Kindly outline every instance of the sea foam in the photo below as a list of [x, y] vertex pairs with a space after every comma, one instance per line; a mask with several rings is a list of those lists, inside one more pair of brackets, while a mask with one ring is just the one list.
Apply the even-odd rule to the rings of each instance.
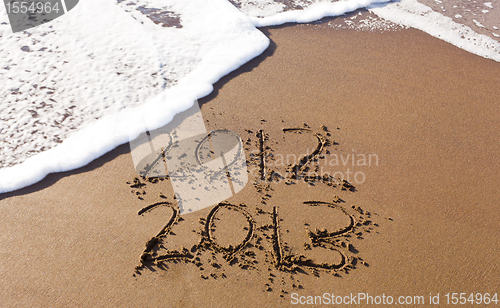
[[[129, 10], [124, 2], [122, 7], [112, 0], [85, 0], [66, 15], [29, 31], [13, 34], [4, 23], [0, 31], [0, 76], [1, 80], [0, 135], [3, 143], [1, 160], [4, 166], [10, 157], [23, 160], [15, 154], [28, 155], [32, 149], [37, 153], [18, 164], [0, 169], [0, 193], [14, 190], [37, 182], [50, 173], [70, 170], [83, 166], [119, 145], [129, 141], [129, 136], [137, 136], [143, 131], [142, 120], [147, 121], [149, 129], [161, 127], [171, 121], [174, 115], [191, 107], [194, 101], [209, 94], [213, 89], [212, 85], [222, 77], [261, 53], [268, 47], [269, 39], [257, 29], [246, 15], [224, 0], [160, 1], [142, 1], [139, 5], [171, 11], [179, 15], [182, 28], [170, 28], [157, 25], [137, 10]], [[0, 24], [7, 21], [5, 10], [1, 15]], [[52, 137], [57, 134], [55, 142]]]
[[474, 54], [500, 62], [500, 43], [487, 36], [479, 34], [474, 31], [469, 27], [455, 22], [452, 19], [434, 11], [429, 7], [420, 3], [415, 0], [400, 0], [402, 1], [387, 4], [383, 6], [375, 5], [368, 6], [369, 9], [380, 17], [405, 26], [416, 28]]
[[[40, 181], [49, 173], [71, 170], [83, 166], [144, 131], [143, 121], [147, 121], [149, 129], [159, 128], [171, 121], [174, 115], [191, 107], [194, 101], [212, 92], [212, 85], [222, 77], [263, 52], [269, 46], [269, 39], [256, 28], [290, 22], [311, 22], [327, 16], [337, 16], [362, 8], [368, 8], [378, 15], [397, 23], [417, 28], [476, 54], [499, 61], [499, 43], [484, 37], [413, 0], [404, 0], [394, 3], [384, 4], [385, 0], [350, 0], [331, 3], [323, 1], [294, 0], [302, 9], [289, 9], [281, 2], [270, 0], [192, 0], [142, 0], [130, 5], [122, 1], [108, 0], [85, 0], [69, 13], [51, 22], [13, 35], [8, 26], [5, 10], [0, 11], [0, 144], [2, 151], [0, 158], [0, 193], [15, 190]], [[147, 16], [153, 7], [168, 13], [174, 24], [169, 26]]]
[[257, 27], [272, 26], [280, 25], [288, 22], [305, 23], [316, 21], [325, 17], [338, 16], [378, 3], [385, 3], [390, 1], [388, 0], [352, 0], [350, 1], [340, 1], [331, 3], [329, 2], [320, 2], [314, 3], [301, 10], [296, 10], [281, 12], [271, 16], [262, 17], [252, 16], [252, 20]]

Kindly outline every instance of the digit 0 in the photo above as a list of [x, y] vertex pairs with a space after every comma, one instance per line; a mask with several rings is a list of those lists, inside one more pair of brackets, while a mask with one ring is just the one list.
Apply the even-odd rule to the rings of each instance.
[[[227, 203], [219, 203], [211, 210], [207, 217], [205, 225], [205, 233], [204, 231], [205, 240], [208, 244], [213, 246], [216, 250], [222, 253], [226, 259], [231, 259], [233, 255], [239, 251], [249, 243], [253, 236], [255, 227], [253, 219], [249, 213], [244, 210], [240, 207]], [[243, 215], [247, 223], [247, 232], [243, 240], [237, 244], [224, 246], [219, 244], [214, 236], [215, 220], [218, 213], [224, 208], [232, 210]]]

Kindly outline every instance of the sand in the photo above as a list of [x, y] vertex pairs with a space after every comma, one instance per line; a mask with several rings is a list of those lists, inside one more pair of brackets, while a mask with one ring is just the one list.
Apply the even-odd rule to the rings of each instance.
[[[310, 25], [290, 25], [261, 29], [273, 42], [265, 53], [218, 82], [213, 93], [199, 102], [208, 130], [230, 130], [239, 134], [244, 143], [250, 174], [249, 183], [240, 193], [216, 206], [182, 216], [176, 215], [176, 202], [167, 179], [153, 183], [137, 177], [128, 145], [123, 145], [79, 170], [51, 175], [36, 185], [0, 196], [1, 222], [0, 301], [3, 307], [36, 306], [267, 307], [290, 306], [294, 297], [330, 294], [346, 296], [360, 292], [375, 296], [423, 296], [428, 307], [430, 294], [439, 296], [441, 304], [446, 303], [446, 293], [500, 293], [498, 261], [499, 233], [500, 144], [498, 140], [500, 105], [500, 63], [478, 57], [412, 28], [377, 33], [333, 28], [323, 22]], [[308, 157], [302, 169], [309, 178], [296, 177], [286, 165], [286, 157]], [[350, 172], [349, 184], [338, 180]], [[313, 182], [314, 170], [323, 177]], [[149, 240], [158, 235], [161, 246]], [[156, 203], [148, 212], [141, 210]], [[261, 156], [267, 157], [262, 167]]]

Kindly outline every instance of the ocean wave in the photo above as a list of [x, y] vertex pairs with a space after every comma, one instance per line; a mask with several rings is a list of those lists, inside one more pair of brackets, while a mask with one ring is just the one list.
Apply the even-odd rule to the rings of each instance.
[[[213, 89], [212, 85], [222, 77], [260, 54], [268, 47], [269, 39], [256, 28], [247, 16], [225, 0], [159, 1], [140, 1], [133, 7], [110, 0], [85, 0], [67, 14], [51, 22], [23, 32], [13, 34], [7, 27], [5, 11], [0, 14], [0, 54], [1, 102], [0, 109], [0, 133], [2, 144], [1, 164], [6, 167], [0, 169], [0, 193], [14, 190], [37, 182], [50, 173], [71, 170], [85, 165], [119, 145], [129, 141], [129, 136], [137, 136], [143, 131], [142, 120], [147, 121], [149, 129], [154, 129], [167, 124], [174, 115], [191, 107], [194, 101], [209, 94]], [[155, 22], [134, 7], [158, 8], [176, 13], [183, 27], [165, 27]]]
[[465, 50], [477, 55], [500, 62], [500, 43], [485, 35], [478, 34], [469, 27], [455, 22], [452, 19], [434, 11], [429, 7], [420, 3], [415, 0], [403, 0], [382, 6], [372, 5], [368, 7], [372, 12], [385, 19], [403, 25], [421, 30], [435, 37], [443, 40]]
[[381, 17], [403, 25], [420, 29], [478, 55], [500, 61], [498, 42], [483, 36], [413, 0], [405, 0], [387, 4], [387, 0], [349, 0], [336, 2], [303, 0], [228, 0], [140, 0], [130, 5], [122, 0], [85, 0], [65, 15], [51, 22], [29, 30], [13, 34], [9, 27], [5, 10], [0, 11], [0, 143], [0, 193], [15, 190], [37, 182], [50, 173], [71, 170], [82, 166], [143, 132], [143, 120], [150, 130], [164, 126], [178, 113], [190, 108], [194, 102], [213, 91], [212, 85], [222, 77], [262, 53], [269, 46], [269, 39], [256, 28], [290, 22], [306, 23], [315, 21], [327, 16], [337, 16], [366, 7]]

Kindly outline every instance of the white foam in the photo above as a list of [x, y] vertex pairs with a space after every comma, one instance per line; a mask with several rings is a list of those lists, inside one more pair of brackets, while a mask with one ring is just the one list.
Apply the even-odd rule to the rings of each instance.
[[500, 62], [500, 43], [487, 36], [478, 34], [469, 27], [455, 22], [451, 19], [414, 0], [401, 0], [401, 1], [380, 6], [375, 5], [368, 7], [371, 11], [381, 17], [396, 23], [415, 28], [423, 31], [435, 37], [439, 38], [456, 46], [477, 55]]
[[[129, 141], [129, 135], [139, 135], [142, 131], [140, 118], [144, 118], [152, 130], [170, 122], [174, 115], [191, 107], [194, 101], [209, 94], [213, 89], [212, 85], [222, 77], [263, 52], [269, 44], [268, 38], [255, 28], [249, 19], [226, 0], [144, 1], [150, 7], [165, 7], [181, 15], [182, 29], [166, 28], [156, 25], [139, 12], [126, 12], [112, 0], [85, 0], [66, 15], [50, 23], [38, 27], [30, 31], [31, 35], [24, 33], [13, 34], [4, 24], [0, 29], [1, 41], [0, 50], [6, 54], [0, 61], [0, 67], [10, 66], [11, 70], [1, 70], [1, 80], [10, 84], [1, 88], [0, 94], [11, 97], [13, 87], [19, 88], [23, 96], [21, 100], [8, 106], [3, 100], [0, 108], [2, 140], [14, 141], [29, 140], [21, 145], [34, 147], [30, 139], [32, 128], [35, 124], [27, 110], [33, 96], [26, 85], [32, 82], [48, 82], [62, 94], [59, 100], [51, 104], [57, 106], [55, 113], [61, 110], [59, 104], [67, 107], [72, 104], [81, 109], [75, 117], [87, 117], [87, 121], [75, 124], [76, 130], [69, 130], [62, 143], [26, 159], [23, 163], [0, 169], [0, 193], [14, 190], [34, 183], [42, 179], [49, 173], [71, 170], [85, 165], [119, 145]], [[23, 45], [42, 47], [47, 43], [55, 52], [43, 56], [25, 52], [20, 49]], [[149, 83], [178, 76], [178, 80], [170, 88], [166, 86], [153, 89]], [[63, 131], [66, 127], [51, 128], [53, 114], [39, 115], [39, 120], [47, 120], [44, 128], [53, 133]], [[53, 96], [44, 92], [39, 94], [40, 104]], [[143, 96], [137, 95], [143, 86], [150, 89]], [[149, 76], [145, 72], [162, 76], [159, 80]], [[33, 141], [44, 145], [44, 137]], [[5, 10], [0, 21], [6, 21]], [[5, 75], [15, 69], [17, 74]], [[15, 103], [27, 104], [19, 107]], [[45, 72], [48, 76], [38, 77]], [[53, 36], [46, 40], [41, 37]], [[121, 64], [117, 69], [112, 66]], [[129, 78], [122, 78], [124, 73]], [[98, 120], [90, 121], [97, 116]]]
[[483, 25], [478, 21], [474, 19], [473, 18], [473, 22], [477, 25], [476, 26], [481, 28], [485, 28], [485, 26]]
[[302, 10], [295, 10], [283, 12], [271, 16], [261, 17], [252, 16], [252, 20], [257, 27], [271, 26], [280, 25], [288, 22], [305, 23], [316, 21], [322, 18], [327, 17], [339, 16], [368, 6], [375, 3], [383, 3], [391, 1], [389, 0], [349, 0], [345, 1], [340, 1], [331, 3], [329, 2], [318, 2], [313, 4]]

